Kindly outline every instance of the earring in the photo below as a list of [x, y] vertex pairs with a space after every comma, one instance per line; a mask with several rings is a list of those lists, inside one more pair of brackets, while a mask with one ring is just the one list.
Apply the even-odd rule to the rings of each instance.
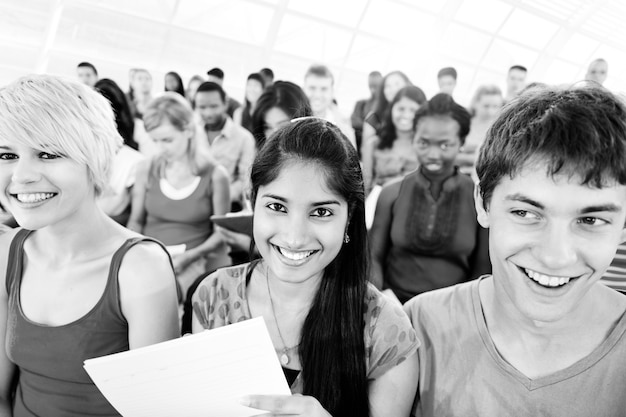
[[347, 233], [347, 231], [344, 235], [343, 243], [344, 242], [346, 244], [350, 242], [350, 238]]

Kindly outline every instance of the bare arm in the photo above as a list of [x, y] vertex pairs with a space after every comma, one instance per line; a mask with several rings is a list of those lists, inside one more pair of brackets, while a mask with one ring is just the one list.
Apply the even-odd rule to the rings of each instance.
[[393, 205], [399, 194], [401, 181], [396, 181], [384, 187], [377, 201], [376, 209], [373, 223], [369, 233], [372, 265], [372, 272], [371, 281], [379, 290], [383, 288], [384, 272], [384, 265], [391, 242], [390, 240], [391, 224], [393, 219], [392, 210]]
[[146, 160], [137, 165], [136, 180], [131, 192], [131, 213], [127, 224], [127, 228], [136, 232], [142, 233], [145, 222], [146, 213], [145, 206], [145, 197], [150, 165], [150, 160]]
[[419, 374], [419, 359], [417, 353], [414, 353], [400, 364], [394, 367], [372, 382], [369, 388], [370, 414], [373, 417], [400, 416], [409, 416], [412, 408], [417, 390]]
[[242, 125], [242, 118], [243, 106], [236, 109], [235, 108], [233, 115], [233, 119], [234, 123], [240, 126]]
[[140, 244], [130, 249], [126, 255], [120, 268], [119, 277], [120, 296], [122, 311], [128, 323], [129, 348], [133, 349], [176, 338], [180, 335], [176, 286], [174, 273], [167, 254], [161, 247], [154, 243], [149, 242]]
[[364, 143], [369, 139], [377, 135], [376, 131], [373, 126], [366, 121], [363, 125], [362, 139], [362, 143]]

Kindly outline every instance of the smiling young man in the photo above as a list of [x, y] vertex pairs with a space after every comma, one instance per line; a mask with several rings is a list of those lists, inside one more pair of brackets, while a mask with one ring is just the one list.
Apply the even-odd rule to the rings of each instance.
[[528, 91], [506, 108], [488, 133], [477, 164], [479, 180], [476, 202], [479, 223], [490, 230], [489, 243], [493, 274], [472, 282], [418, 296], [404, 305], [420, 340], [420, 377], [413, 415], [480, 416], [512, 415], [535, 416], [617, 416], [626, 409], [626, 297], [597, 282], [612, 260], [618, 245], [626, 236], [626, 109], [620, 99], [601, 87], [560, 90], [552, 88]]

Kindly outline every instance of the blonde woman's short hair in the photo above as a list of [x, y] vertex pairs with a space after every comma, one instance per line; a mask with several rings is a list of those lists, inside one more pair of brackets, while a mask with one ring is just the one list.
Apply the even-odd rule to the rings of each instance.
[[27, 75], [0, 89], [0, 138], [10, 143], [14, 142], [51, 153], [63, 156], [85, 165], [90, 180], [94, 187], [96, 196], [100, 195], [108, 181], [111, 164], [116, 152], [122, 146], [123, 141], [116, 128], [114, 115], [111, 107], [105, 98], [90, 88], [77, 82], [50, 75]]

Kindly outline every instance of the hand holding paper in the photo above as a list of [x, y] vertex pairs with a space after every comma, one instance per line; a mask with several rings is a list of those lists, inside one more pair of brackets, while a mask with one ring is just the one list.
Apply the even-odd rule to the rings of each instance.
[[211, 417], [245, 417], [263, 414], [258, 410], [243, 406], [239, 401], [242, 397], [252, 395], [290, 395], [290, 391], [283, 374], [268, 333], [262, 318], [256, 318], [239, 323], [151, 346], [85, 361], [85, 368], [94, 382], [109, 401], [124, 417], [169, 417], [173, 415]]

